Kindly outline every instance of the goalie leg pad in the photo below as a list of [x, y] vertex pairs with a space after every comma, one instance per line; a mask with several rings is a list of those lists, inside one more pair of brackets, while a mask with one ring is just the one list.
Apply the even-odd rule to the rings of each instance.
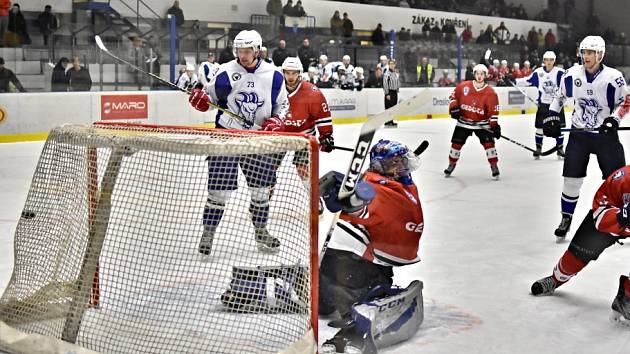
[[396, 288], [392, 288], [387, 291], [387, 296], [382, 297], [359, 303], [353, 306], [353, 318], [359, 331], [370, 334], [378, 348], [383, 348], [406, 340], [414, 336], [422, 323], [424, 318], [423, 298], [422, 294], [423, 284], [420, 280], [414, 280], [406, 289]]
[[295, 266], [261, 267], [233, 267], [231, 280], [229, 289], [222, 294], [221, 301], [226, 308], [231, 311], [243, 313], [305, 313], [308, 309], [309, 295], [310, 289], [305, 285], [309, 275], [305, 267], [297, 265]]

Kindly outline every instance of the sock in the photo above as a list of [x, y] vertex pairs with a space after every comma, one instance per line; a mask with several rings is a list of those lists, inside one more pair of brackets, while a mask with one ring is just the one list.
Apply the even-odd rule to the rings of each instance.
[[543, 142], [543, 135], [537, 132], [535, 135], [535, 142], [536, 146], [542, 146]]
[[484, 143], [482, 144], [485, 150], [487, 156], [488, 162], [489, 162], [491, 166], [496, 166], [498, 162], [498, 156], [494, 143]]
[[463, 144], [459, 144], [453, 143], [452, 144], [449, 154], [449, 164], [456, 164], [460, 157], [460, 153], [463, 146]]
[[623, 286], [624, 286], [624, 292], [626, 297], [630, 299], [630, 280], [629, 278], [625, 278]]
[[556, 138], [556, 146], [563, 146], [564, 144], [564, 137], [565, 136], [561, 135], [560, 136]]
[[553, 271], [553, 276], [554, 280], [558, 283], [558, 286], [568, 281], [586, 266], [588, 263], [585, 262], [579, 259], [571, 252], [567, 250], [560, 259], [555, 267]]

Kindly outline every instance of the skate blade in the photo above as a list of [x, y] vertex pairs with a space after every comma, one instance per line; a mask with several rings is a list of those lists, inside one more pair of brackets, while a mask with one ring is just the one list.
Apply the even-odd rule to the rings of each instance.
[[566, 239], [566, 237], [564, 236], [556, 236], [556, 241], [554, 241], [558, 244], [564, 243]]
[[500, 177], [498, 174], [497, 176], [493, 176], [492, 178], [494, 181], [498, 181], [500, 178]]
[[629, 320], [622, 316], [622, 314], [616, 311], [612, 310], [609, 316], [609, 320], [614, 324], [619, 325], [623, 327], [630, 328], [630, 320]]
[[279, 252], [279, 248], [281, 247], [270, 247], [262, 243], [257, 243], [257, 247], [259, 251], [264, 253], [271, 254], [276, 254]]
[[564, 160], [564, 157], [560, 156], [557, 156], [557, 159], [560, 161]]

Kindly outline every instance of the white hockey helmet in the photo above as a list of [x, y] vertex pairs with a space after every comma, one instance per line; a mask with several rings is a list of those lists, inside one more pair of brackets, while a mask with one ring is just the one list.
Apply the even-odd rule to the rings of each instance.
[[303, 71], [303, 67], [301, 62], [299, 58], [297, 57], [287, 57], [282, 64], [281, 67], [282, 70], [297, 71], [301, 74]]
[[579, 54], [581, 58], [584, 50], [592, 50], [599, 54], [601, 52], [601, 58], [597, 59], [598, 63], [602, 61], [605, 53], [605, 42], [603, 38], [599, 36], [587, 36], [580, 42], [579, 49]]
[[320, 54], [319, 60], [322, 61], [326, 61], [326, 62], [328, 61], [328, 57], [326, 55], [322, 54], [321, 56]]
[[556, 56], [554, 52], [552, 51], [546, 51], [543, 55], [543, 59], [551, 59], [555, 60], [556, 58]]
[[493, 65], [496, 66], [500, 64], [500, 61], [498, 59], [494, 59], [493, 61]]
[[260, 51], [262, 44], [262, 38], [258, 32], [254, 30], [243, 30], [237, 34], [233, 42], [234, 57], [237, 57], [237, 50], [240, 48], [252, 48], [256, 52]]
[[520, 68], [520, 64], [518, 62], [514, 62], [513, 64], [513, 68], [519, 69]]
[[195, 65], [191, 63], [187, 63], [185, 69], [187, 71], [193, 71], [194, 73], [195, 69]]
[[488, 68], [483, 64], [478, 64], [474, 66], [472, 70], [473, 74], [477, 72], [477, 71], [481, 71], [485, 73], [486, 77], [488, 74]]
[[310, 73], [317, 74], [319, 72], [317, 68], [313, 66], [311, 66], [308, 68], [308, 72]]
[[351, 59], [352, 58], [348, 55], [344, 55], [342, 58], [342, 62], [348, 61], [349, 63]]
[[501, 60], [501, 65], [506, 65], [506, 67], [508, 63], [507, 60], [503, 59], [505, 60]]
[[364, 73], [364, 69], [361, 67], [356, 67], [355, 69], [355, 73], [358, 75], [363, 75]]
[[383, 55], [382, 54], [379, 58], [380, 61], [386, 61], [388, 59], [387, 56]]
[[524, 66], [529, 66], [530, 65], [530, 61], [526, 60], [524, 62]]

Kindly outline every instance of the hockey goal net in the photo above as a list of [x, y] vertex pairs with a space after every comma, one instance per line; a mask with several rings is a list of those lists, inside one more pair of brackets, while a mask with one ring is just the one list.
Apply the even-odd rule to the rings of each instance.
[[[117, 353], [260, 353], [286, 351], [296, 345], [313, 344], [317, 329], [317, 187], [317, 150], [315, 140], [302, 135], [171, 127], [96, 123], [92, 126], [67, 125], [53, 130], [43, 148], [15, 235], [15, 263], [12, 277], [0, 301], [0, 320], [16, 330], [60, 339], [98, 352]], [[198, 252], [210, 190], [223, 190], [225, 208], [214, 234], [212, 251], [208, 256]], [[268, 196], [268, 208], [264, 215], [265, 229], [280, 243], [275, 252], [263, 252], [258, 248], [252, 204], [261, 191]], [[229, 166], [209, 168], [210, 159], [237, 163]], [[301, 162], [298, 169], [295, 163], [296, 154]]]

